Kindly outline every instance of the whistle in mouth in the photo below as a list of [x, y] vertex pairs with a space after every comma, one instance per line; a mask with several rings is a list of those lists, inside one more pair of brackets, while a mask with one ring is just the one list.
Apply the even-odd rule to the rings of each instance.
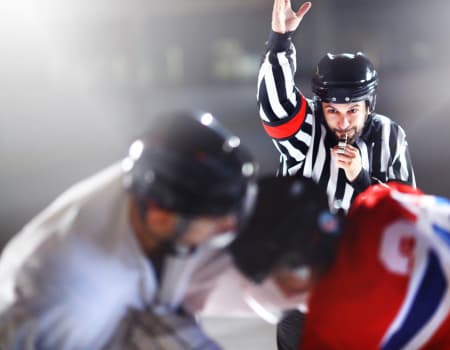
[[345, 133], [345, 138], [340, 140], [339, 139], [338, 146], [338, 154], [344, 154], [348, 139], [348, 135], [346, 134]]

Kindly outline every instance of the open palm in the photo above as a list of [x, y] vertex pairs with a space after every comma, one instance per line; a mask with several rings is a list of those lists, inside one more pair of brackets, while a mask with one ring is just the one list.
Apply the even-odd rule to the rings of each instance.
[[288, 32], [295, 31], [299, 25], [304, 15], [308, 12], [312, 5], [310, 2], [306, 2], [301, 5], [297, 12], [293, 11], [290, 0], [274, 0], [274, 3], [272, 15], [272, 31], [279, 33], [284, 33]]

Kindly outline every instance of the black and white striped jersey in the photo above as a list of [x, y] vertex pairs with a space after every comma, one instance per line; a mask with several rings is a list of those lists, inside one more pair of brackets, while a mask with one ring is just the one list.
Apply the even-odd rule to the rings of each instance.
[[264, 129], [271, 138], [280, 155], [278, 174], [283, 176], [300, 174], [314, 179], [327, 191], [331, 206], [348, 210], [352, 199], [372, 183], [396, 180], [408, 183], [415, 186], [415, 179], [408, 148], [405, 132], [399, 125], [387, 117], [374, 113], [369, 116], [362, 133], [355, 145], [360, 151], [363, 170], [353, 182], [348, 181], [343, 170], [338, 168], [332, 158], [331, 148], [336, 144], [335, 138], [326, 126], [320, 113], [316, 113], [315, 102], [304, 97], [295, 84], [294, 77], [296, 70], [296, 52], [289, 33], [284, 35], [272, 33], [267, 45], [267, 49], [259, 72], [257, 93], [259, 113]]

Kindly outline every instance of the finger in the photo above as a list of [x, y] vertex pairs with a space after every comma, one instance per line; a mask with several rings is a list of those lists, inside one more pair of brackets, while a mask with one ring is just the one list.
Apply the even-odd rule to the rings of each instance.
[[344, 157], [339, 157], [341, 158], [336, 158], [336, 162], [339, 164], [347, 165], [351, 164], [352, 160], [352, 159]]
[[274, 0], [273, 11], [274, 14], [280, 12], [283, 6], [285, 0]]
[[355, 158], [361, 157], [360, 156], [360, 154], [359, 149], [355, 148], [351, 148], [353, 149], [348, 149], [347, 152], [348, 153], [350, 157]]
[[334, 146], [335, 149], [341, 149], [345, 151], [346, 153], [350, 153], [355, 154], [358, 152], [358, 149], [353, 146], [349, 144], [346, 144], [346, 145], [342, 147], [338, 145]]
[[349, 158], [354, 159], [352, 158], [356, 158], [357, 154], [355, 151], [347, 148], [344, 151], [343, 155], [344, 155]]
[[345, 149], [340, 148], [342, 147], [336, 146], [331, 149], [332, 153], [336, 156], [338, 156], [344, 153], [345, 151]]
[[349, 168], [351, 165], [351, 160], [346, 159], [344, 160], [338, 160], [337, 163], [336, 163], [338, 167], [347, 168]]
[[347, 144], [346, 146], [349, 150], [356, 151], [354, 152], [358, 151], [358, 148], [350, 144]]
[[347, 150], [342, 151], [341, 149], [335, 150], [333, 148], [333, 153], [334, 153], [337, 160], [339, 161], [350, 162], [354, 159], [356, 158], [356, 154], [348, 152]]
[[277, 9], [278, 11], [279, 5], [280, 0], [274, 0], [273, 5], [273, 11], [274, 13]]
[[299, 9], [296, 13], [297, 17], [301, 18], [309, 11], [312, 6], [312, 3], [310, 2], [306, 2], [302, 4]]
[[341, 147], [337, 145], [336, 146], [332, 148], [332, 151], [336, 156], [341, 155], [342, 155], [346, 154], [346, 147]]
[[280, 11], [283, 11], [290, 6], [290, 0], [279, 0], [278, 4]]

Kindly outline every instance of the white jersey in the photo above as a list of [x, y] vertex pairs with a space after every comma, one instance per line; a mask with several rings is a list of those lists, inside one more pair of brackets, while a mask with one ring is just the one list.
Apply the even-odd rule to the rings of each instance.
[[[0, 329], [7, 329], [16, 342], [30, 342], [43, 345], [47, 348], [67, 349], [78, 348], [95, 349], [100, 347], [110, 336], [128, 308], [140, 309], [146, 305], [154, 304], [156, 300], [169, 309], [177, 307], [187, 292], [188, 281], [196, 266], [219, 252], [202, 248], [181, 262], [169, 260], [166, 265], [178, 270], [178, 279], [163, 278], [164, 286], [158, 286], [154, 269], [149, 259], [144, 256], [128, 223], [128, 197], [122, 186], [121, 166], [117, 164], [76, 185], [63, 194], [25, 227], [5, 248], [0, 264], [0, 306], [1, 320]], [[24, 344], [15, 343], [14, 347], [25, 348]], [[163, 288], [167, 293], [159, 293]], [[174, 274], [169, 272], [165, 276]]]
[[[229, 256], [221, 249], [205, 244], [186, 257], [166, 257], [161, 282], [157, 280], [153, 265], [140, 248], [128, 221], [128, 196], [122, 185], [122, 173], [120, 164], [116, 164], [77, 184], [64, 193], [20, 231], [4, 249], [0, 262], [0, 338], [9, 348], [20, 349], [48, 348], [61, 350], [82, 349], [101, 349], [111, 337], [129, 309], [142, 310], [149, 306], [170, 311], [180, 306], [193, 313], [204, 309], [207, 298], [219, 276], [232, 276], [240, 291], [258, 289], [258, 299], [271, 298], [271, 289], [266, 296], [263, 289], [253, 286], [232, 268]], [[221, 301], [215, 298], [213, 309], [209, 301], [209, 314], [228, 314], [229, 303], [221, 307]], [[275, 305], [283, 303], [276, 298]]]

